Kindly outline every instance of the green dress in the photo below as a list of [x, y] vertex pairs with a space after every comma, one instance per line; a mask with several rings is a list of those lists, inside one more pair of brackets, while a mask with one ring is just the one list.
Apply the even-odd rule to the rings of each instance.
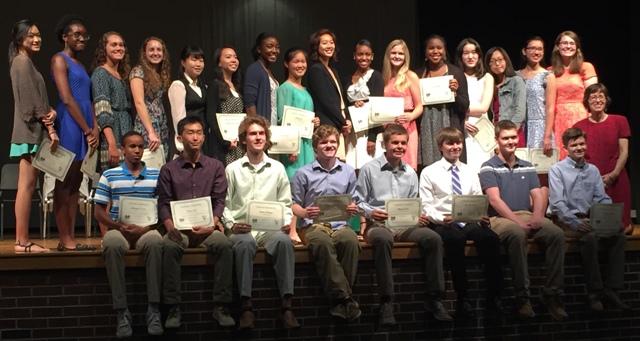
[[[283, 110], [285, 105], [311, 111], [314, 111], [312, 97], [305, 88], [301, 89], [295, 86], [291, 82], [287, 81], [277, 89], [277, 115], [278, 123], [281, 124], [283, 114]], [[315, 158], [311, 139], [301, 138], [301, 143], [297, 159], [294, 163], [289, 161], [289, 155], [281, 155], [279, 159], [285, 167], [288, 178], [291, 180], [298, 169], [303, 166], [312, 162]]]

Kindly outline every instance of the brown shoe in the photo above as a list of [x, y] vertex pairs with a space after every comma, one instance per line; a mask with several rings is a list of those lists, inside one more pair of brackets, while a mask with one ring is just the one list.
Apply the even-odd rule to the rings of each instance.
[[517, 314], [519, 318], [524, 319], [530, 319], [535, 317], [535, 313], [533, 310], [531, 303], [529, 299], [524, 299], [520, 301], [520, 305], [517, 311]]
[[245, 310], [241, 313], [238, 325], [238, 329], [241, 330], [247, 330], [252, 329], [256, 326], [254, 325], [255, 321], [255, 316], [252, 310]]
[[553, 319], [557, 321], [561, 321], [569, 317], [565, 310], [561, 300], [559, 296], [555, 295], [549, 296], [543, 296], [543, 300], [547, 308]]
[[288, 309], [283, 309], [283, 311], [281, 317], [284, 329], [295, 329], [300, 328], [300, 325], [295, 316], [293, 312], [290, 308], [286, 308]]

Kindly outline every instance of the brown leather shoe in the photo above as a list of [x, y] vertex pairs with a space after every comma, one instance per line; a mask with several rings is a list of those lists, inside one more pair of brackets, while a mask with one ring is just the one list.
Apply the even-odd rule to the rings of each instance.
[[238, 329], [241, 330], [245, 330], [252, 329], [256, 326], [254, 325], [255, 321], [255, 316], [252, 310], [248, 309], [250, 310], [245, 310], [241, 313], [238, 325]]
[[284, 329], [293, 329], [300, 328], [300, 325], [295, 316], [293, 312], [290, 308], [286, 308], [288, 309], [283, 309], [281, 317]]

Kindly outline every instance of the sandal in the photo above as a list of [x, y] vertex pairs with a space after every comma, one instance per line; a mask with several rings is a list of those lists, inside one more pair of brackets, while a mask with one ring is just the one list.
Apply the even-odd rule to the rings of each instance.
[[[49, 252], [49, 250], [42, 246], [38, 244], [31, 242], [29, 242], [29, 243], [25, 245], [17, 244], [15, 245], [24, 249], [20, 250], [16, 250], [14, 246], [14, 251], [17, 253], [44, 253]], [[42, 249], [44, 250], [33, 250], [31, 247], [36, 246]]]

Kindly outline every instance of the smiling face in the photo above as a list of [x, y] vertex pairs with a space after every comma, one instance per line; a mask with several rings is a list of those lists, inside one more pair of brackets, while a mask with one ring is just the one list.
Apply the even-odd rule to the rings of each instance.
[[107, 58], [108, 59], [115, 63], [122, 61], [125, 55], [126, 48], [123, 39], [119, 35], [113, 34], [108, 36], [105, 46], [105, 50]]
[[589, 108], [589, 113], [602, 113], [606, 110], [607, 104], [607, 96], [601, 91], [596, 91], [588, 95], [587, 101]]
[[500, 51], [496, 50], [491, 55], [489, 59], [489, 66], [491, 70], [494, 75], [503, 75], [505, 71], [506, 67], [506, 61], [503, 54]]
[[23, 50], [29, 54], [32, 54], [40, 51], [41, 47], [42, 40], [40, 32], [37, 26], [33, 25], [29, 29], [26, 35], [22, 41], [20, 45], [20, 49]]
[[242, 141], [246, 146], [247, 153], [251, 153], [254, 154], [263, 152], [266, 144], [267, 137], [265, 128], [259, 124], [253, 123], [247, 128], [246, 137], [246, 141]]
[[369, 46], [365, 45], [357, 45], [354, 54], [354, 60], [358, 68], [362, 70], [368, 70], [370, 66], [373, 59], [373, 52]]
[[145, 47], [144, 51], [145, 57], [151, 65], [159, 65], [163, 61], [164, 57], [164, 49], [162, 44], [160, 41], [152, 39], [148, 41]]
[[437, 65], [443, 62], [446, 58], [446, 53], [444, 43], [441, 39], [435, 38], [431, 38], [427, 43], [425, 54], [426, 59], [432, 64]]
[[238, 70], [239, 66], [239, 61], [236, 52], [231, 48], [223, 48], [220, 53], [220, 57], [218, 63], [218, 67], [224, 72], [234, 73]]
[[405, 62], [406, 58], [406, 55], [403, 47], [402, 44], [398, 44], [394, 46], [389, 50], [389, 61], [393, 69], [397, 69], [403, 66]]
[[285, 63], [285, 67], [287, 68], [289, 75], [296, 79], [302, 78], [306, 72], [307, 68], [307, 61], [305, 55], [302, 51], [298, 51], [292, 58], [288, 63]]
[[479, 61], [479, 54], [477, 49], [475, 45], [470, 43], [464, 45], [462, 52], [462, 61], [464, 65], [465, 69], [474, 69]]
[[568, 156], [573, 160], [578, 163], [580, 163], [584, 161], [587, 148], [586, 139], [582, 136], [575, 139], [569, 140], [568, 145], [564, 147], [568, 151]]
[[400, 161], [406, 152], [408, 143], [408, 135], [404, 134], [392, 134], [389, 138], [385, 143], [385, 156], [389, 162]]
[[558, 50], [561, 56], [564, 57], [568, 58], [572, 57], [576, 54], [577, 50], [577, 44], [575, 40], [569, 36], [567, 35], [563, 35], [558, 42], [557, 45]]
[[502, 129], [497, 137], [497, 141], [500, 153], [502, 156], [514, 154], [518, 144], [518, 136], [517, 129]]
[[443, 156], [448, 162], [453, 163], [457, 162], [461, 155], [463, 149], [463, 145], [462, 141], [444, 140], [439, 148]]
[[183, 68], [185, 73], [193, 80], [199, 77], [203, 71], [204, 67], [204, 59], [200, 56], [190, 55], [184, 60], [182, 60], [181, 64]]
[[318, 54], [321, 58], [326, 60], [330, 59], [334, 56], [335, 50], [335, 42], [333, 38], [330, 34], [324, 34], [319, 37]]
[[258, 48], [258, 53], [260, 57], [265, 63], [272, 64], [276, 62], [278, 57], [280, 53], [280, 46], [278, 40], [274, 37], [267, 37], [261, 41], [260, 45]]
[[544, 43], [540, 40], [532, 40], [527, 43], [527, 46], [523, 49], [523, 53], [527, 62], [527, 63], [537, 65], [535, 64], [540, 64], [544, 57]]
[[78, 23], [69, 25], [68, 32], [64, 34], [62, 38], [68, 48], [73, 51], [78, 52], [84, 50], [86, 46], [86, 43], [90, 38], [84, 25]]
[[321, 162], [325, 161], [330, 160], [336, 157], [336, 155], [339, 143], [338, 135], [331, 134], [320, 140], [315, 148], [316, 155], [317, 159]]

